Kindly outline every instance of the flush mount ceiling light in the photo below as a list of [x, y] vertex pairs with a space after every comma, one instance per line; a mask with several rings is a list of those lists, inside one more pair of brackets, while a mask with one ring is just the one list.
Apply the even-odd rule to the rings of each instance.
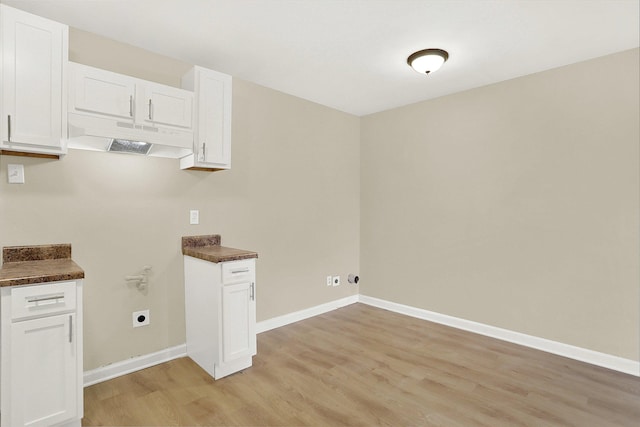
[[423, 49], [412, 54], [408, 57], [407, 62], [416, 72], [423, 74], [429, 74], [439, 69], [444, 63], [448, 59], [449, 55], [445, 50], [439, 49]]

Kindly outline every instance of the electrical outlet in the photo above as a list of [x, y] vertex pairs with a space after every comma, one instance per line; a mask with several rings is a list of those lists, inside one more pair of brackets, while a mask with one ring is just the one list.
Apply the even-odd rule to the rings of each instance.
[[199, 224], [199, 210], [190, 210], [190, 223], [191, 225], [195, 225]]
[[335, 286], [339, 286], [340, 284], [340, 276], [333, 276], [333, 284], [334, 288]]
[[24, 173], [24, 165], [20, 164], [8, 164], [7, 166], [8, 176], [8, 183], [13, 184], [25, 184]]
[[134, 328], [144, 326], [146, 326], [150, 324], [150, 312], [148, 308], [147, 310], [137, 311], [132, 313], [132, 320], [133, 326]]
[[333, 280], [332, 276], [326, 276], [326, 286], [332, 286]]

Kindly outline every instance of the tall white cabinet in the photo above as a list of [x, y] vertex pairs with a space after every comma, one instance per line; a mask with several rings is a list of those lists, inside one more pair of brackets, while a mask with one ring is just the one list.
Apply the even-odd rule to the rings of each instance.
[[188, 355], [216, 380], [251, 366], [253, 357], [256, 353], [256, 298], [255, 259], [249, 259], [216, 263], [189, 256], [184, 256], [185, 287], [186, 339]]
[[180, 167], [184, 169], [216, 171], [215, 170], [231, 169], [231, 136], [232, 102], [232, 76], [201, 67], [195, 65], [182, 79], [182, 87], [194, 92], [196, 116], [194, 131], [194, 145], [192, 154], [181, 159]]
[[9, 151], [58, 156], [66, 153], [67, 114], [66, 95], [66, 66], [68, 58], [68, 26], [3, 5], [0, 5], [0, 34], [1, 76], [2, 94], [0, 98], [0, 149], [5, 152]]
[[2, 427], [29, 426], [80, 426], [83, 410], [82, 280], [20, 286], [2, 287], [0, 291], [0, 322], [1, 326], [0, 343], [0, 423]]

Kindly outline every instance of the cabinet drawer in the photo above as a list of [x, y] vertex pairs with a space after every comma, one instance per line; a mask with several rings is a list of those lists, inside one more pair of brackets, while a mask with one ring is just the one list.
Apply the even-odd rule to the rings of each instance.
[[254, 280], [255, 272], [255, 263], [254, 259], [250, 259], [246, 260], [242, 260], [222, 263], [222, 283], [225, 284], [242, 282]]
[[29, 286], [21, 286], [12, 288], [11, 293], [12, 320], [18, 320], [31, 317], [38, 317], [77, 310], [76, 309], [76, 282], [62, 282]]

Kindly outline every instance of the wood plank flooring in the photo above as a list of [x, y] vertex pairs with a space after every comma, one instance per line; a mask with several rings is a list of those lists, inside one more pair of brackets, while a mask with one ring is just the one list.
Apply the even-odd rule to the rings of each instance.
[[89, 387], [85, 389], [85, 426], [358, 426], [536, 426], [574, 426], [579, 427], [640, 426], [640, 378], [360, 304], [354, 304], [338, 310], [258, 335], [258, 354], [254, 359], [254, 367], [215, 382], [189, 358], [179, 359]]

